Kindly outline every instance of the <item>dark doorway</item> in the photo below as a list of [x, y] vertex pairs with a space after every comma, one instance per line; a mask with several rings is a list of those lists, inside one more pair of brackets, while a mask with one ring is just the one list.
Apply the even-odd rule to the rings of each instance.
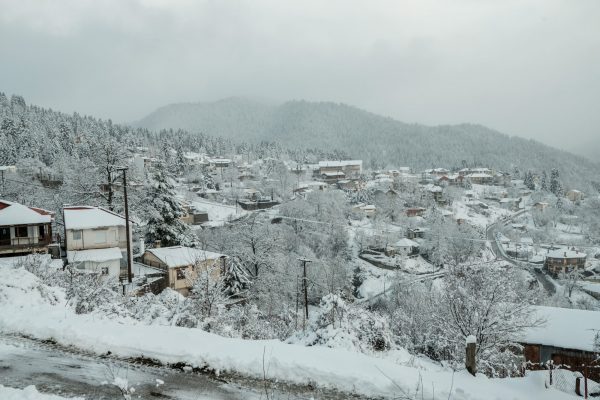
[[11, 244], [10, 229], [9, 227], [0, 227], [0, 245], [9, 245]]

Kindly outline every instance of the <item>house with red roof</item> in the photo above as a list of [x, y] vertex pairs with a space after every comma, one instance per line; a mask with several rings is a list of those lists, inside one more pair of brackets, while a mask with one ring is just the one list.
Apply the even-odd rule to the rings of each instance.
[[40, 208], [30, 207], [17, 203], [0, 199], [0, 256], [27, 255], [35, 252], [48, 253], [48, 246], [52, 241], [52, 225], [53, 213]]

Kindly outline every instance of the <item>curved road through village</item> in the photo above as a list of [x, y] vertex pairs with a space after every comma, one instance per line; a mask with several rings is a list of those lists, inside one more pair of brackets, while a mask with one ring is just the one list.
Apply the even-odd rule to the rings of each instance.
[[547, 275], [537, 266], [527, 263], [517, 261], [507, 256], [498, 243], [496, 236], [498, 231], [497, 230], [499, 224], [505, 225], [511, 222], [516, 217], [528, 211], [529, 210], [522, 210], [505, 219], [502, 219], [493, 223], [486, 228], [486, 232], [487, 240], [490, 241], [492, 250], [497, 259], [501, 259], [517, 267], [525, 269], [531, 273], [550, 295], [554, 294], [556, 290], [555, 285], [549, 280]]

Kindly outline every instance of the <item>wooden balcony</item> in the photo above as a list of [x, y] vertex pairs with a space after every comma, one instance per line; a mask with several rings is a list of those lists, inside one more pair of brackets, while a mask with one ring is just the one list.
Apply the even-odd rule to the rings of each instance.
[[0, 240], [0, 254], [26, 253], [30, 252], [43, 251], [47, 251], [47, 247], [51, 242], [51, 238], [38, 238], [38, 239], [31, 237], [19, 237], [17, 238], [8, 239], [4, 240]]

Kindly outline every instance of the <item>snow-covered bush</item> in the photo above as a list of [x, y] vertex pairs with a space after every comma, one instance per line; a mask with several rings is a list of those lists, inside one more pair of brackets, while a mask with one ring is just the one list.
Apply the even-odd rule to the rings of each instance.
[[48, 291], [48, 287], [58, 287], [64, 289], [68, 305], [72, 307], [76, 313], [81, 314], [102, 310], [107, 314], [122, 314], [126, 313], [121, 304], [122, 297], [119, 293], [119, 286], [117, 282], [102, 275], [80, 271], [69, 266], [63, 269], [58, 269], [52, 265], [52, 259], [39, 255], [33, 255], [20, 259], [15, 266], [23, 268], [39, 278], [45, 285], [38, 285], [40, 291]]
[[188, 319], [186, 312], [187, 308], [185, 304], [186, 298], [179, 293], [169, 288], [165, 288], [160, 294], [156, 295], [149, 293], [139, 297], [133, 297], [128, 299], [126, 306], [132, 317], [146, 324], [186, 326], [188, 322], [182, 322]]
[[312, 317], [308, 329], [304, 332], [300, 332], [290, 340], [311, 346], [316, 345], [338, 348], [345, 348], [349, 350], [365, 352], [380, 351], [391, 348], [393, 343], [392, 334], [386, 319], [379, 314], [346, 302], [341, 296], [334, 294], [328, 294], [322, 298], [316, 317]]

